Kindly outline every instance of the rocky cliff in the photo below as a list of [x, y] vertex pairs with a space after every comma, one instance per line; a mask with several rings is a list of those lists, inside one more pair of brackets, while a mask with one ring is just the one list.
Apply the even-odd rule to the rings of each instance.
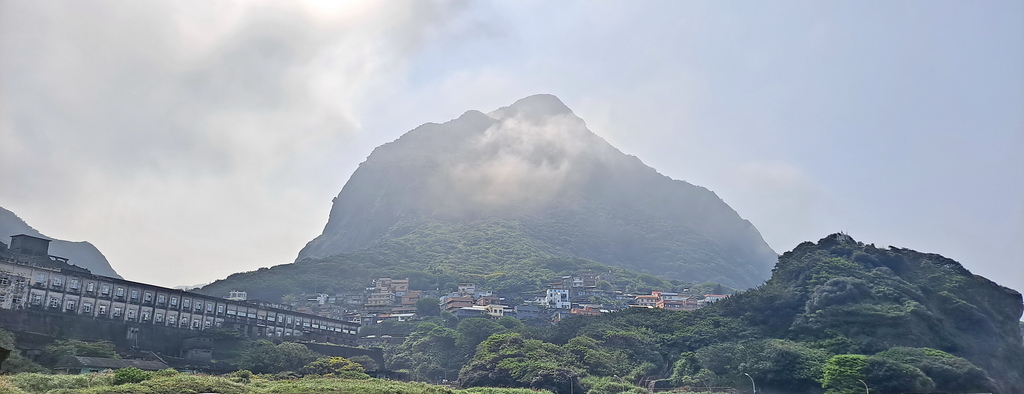
[[695, 282], [713, 281], [741, 288], [757, 285], [767, 278], [777, 257], [754, 227], [709, 189], [666, 177], [634, 157], [623, 153], [589, 130], [583, 121], [553, 95], [530, 96], [490, 113], [470, 111], [444, 124], [427, 123], [374, 150], [365, 162], [360, 165], [338, 195], [323, 233], [303, 247], [297, 259], [318, 258], [364, 249], [415, 230], [417, 223], [445, 223], [462, 226], [467, 223], [512, 222], [539, 248], [556, 256], [579, 257], [651, 274]]

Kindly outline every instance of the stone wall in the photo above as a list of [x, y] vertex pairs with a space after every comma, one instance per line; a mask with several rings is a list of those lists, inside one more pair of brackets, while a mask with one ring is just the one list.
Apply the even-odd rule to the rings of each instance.
[[95, 341], [100, 340], [113, 342], [117, 348], [136, 348], [174, 356], [178, 356], [183, 338], [197, 335], [195, 331], [146, 324], [135, 324], [105, 319], [98, 319], [70, 313], [51, 312], [43, 310], [21, 309], [19, 310], [0, 310], [0, 328], [14, 332], [18, 339], [18, 347], [26, 349], [40, 349], [51, 342], [60, 339], [70, 339]]

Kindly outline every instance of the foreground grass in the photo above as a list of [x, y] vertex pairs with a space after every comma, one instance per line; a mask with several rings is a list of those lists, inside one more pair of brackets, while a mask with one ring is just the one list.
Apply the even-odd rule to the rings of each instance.
[[112, 375], [100, 373], [85, 375], [52, 375], [33, 373], [24, 373], [10, 376], [0, 376], [0, 394], [95, 394], [106, 393], [173, 394], [219, 393], [224, 394], [240, 394], [343, 393], [366, 394], [386, 393], [423, 394], [540, 394], [535, 391], [523, 389], [491, 388], [476, 388], [464, 390], [455, 390], [444, 387], [415, 382], [403, 382], [375, 379], [345, 379], [326, 377], [310, 377], [288, 380], [277, 380], [256, 376], [247, 381], [234, 377], [179, 374], [167, 376], [157, 376], [139, 383], [114, 385]]

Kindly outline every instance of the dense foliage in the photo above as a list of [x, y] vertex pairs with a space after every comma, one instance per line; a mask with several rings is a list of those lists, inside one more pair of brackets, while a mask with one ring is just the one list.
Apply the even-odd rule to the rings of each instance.
[[1018, 366], [1024, 364], [1024, 350], [1018, 324], [1022, 306], [1020, 294], [973, 275], [952, 260], [899, 248], [882, 249], [856, 242], [839, 233], [817, 243], [805, 243], [783, 256], [768, 283], [694, 312], [635, 309], [597, 317], [576, 317], [565, 320], [549, 332], [501, 333], [482, 343], [459, 375], [464, 385], [504, 385], [520, 387], [543, 387], [558, 392], [571, 392], [569, 383], [593, 377], [619, 377], [634, 383], [650, 382], [659, 387], [710, 387], [721, 386], [744, 387], [754, 378], [764, 393], [832, 393], [863, 392], [865, 384], [878, 393], [923, 392], [1020, 392], [1024, 385]]
[[102, 357], [103, 358], [120, 358], [114, 347], [114, 344], [108, 341], [59, 340], [45, 346], [37, 360], [40, 364], [51, 368], [64, 358], [70, 356]]
[[298, 371], [304, 366], [318, 359], [320, 355], [301, 344], [290, 342], [283, 342], [278, 344], [265, 340], [251, 342], [248, 347], [239, 354], [237, 364], [240, 368], [257, 373], [275, 373], [285, 371]]
[[523, 235], [523, 230], [514, 221], [490, 220], [467, 224], [419, 220], [395, 229], [394, 238], [383, 241], [372, 248], [321, 259], [310, 259], [249, 272], [237, 273], [204, 287], [200, 292], [213, 295], [222, 295], [231, 290], [246, 290], [251, 298], [277, 300], [288, 294], [361, 290], [374, 279], [381, 277], [410, 278], [411, 289], [453, 291], [459, 282], [469, 282], [500, 294], [540, 295], [551, 280], [567, 275], [577, 275], [583, 272], [595, 272], [613, 279], [615, 285], [627, 291], [638, 292], [681, 290], [693, 286], [686, 282], [661, 278], [648, 274], [638, 273], [584, 259], [557, 257], [547, 252], [533, 240]]
[[7, 357], [0, 366], [0, 374], [7, 374], [23, 372], [45, 372], [46, 368], [30, 360], [22, 355], [15, 345], [15, 338], [14, 334], [6, 330], [0, 329], [0, 348], [8, 349], [10, 352]]

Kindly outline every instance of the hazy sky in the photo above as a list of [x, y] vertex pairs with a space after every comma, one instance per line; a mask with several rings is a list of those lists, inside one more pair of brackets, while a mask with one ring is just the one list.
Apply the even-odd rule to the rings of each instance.
[[756, 226], [778, 253], [841, 230], [861, 241], [940, 253], [1001, 284], [1024, 291], [1024, 1], [595, 2], [323, 2], [195, 1], [141, 2], [110, 1], [41, 2], [0, 0], [0, 203], [49, 236], [94, 242], [124, 278], [168, 286], [208, 282], [235, 272], [293, 261], [299, 249], [323, 230], [333, 198], [372, 149], [425, 122], [445, 122], [472, 108], [487, 112], [534, 93], [554, 93], [587, 122], [591, 130], [670, 177], [710, 188]]

